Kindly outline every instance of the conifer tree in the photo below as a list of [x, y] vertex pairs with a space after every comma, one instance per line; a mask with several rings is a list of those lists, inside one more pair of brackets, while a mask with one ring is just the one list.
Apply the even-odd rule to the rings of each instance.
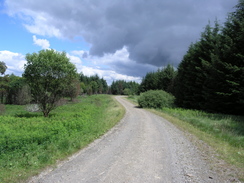
[[219, 37], [219, 25], [217, 20], [213, 29], [209, 24], [205, 27], [205, 31], [201, 35], [200, 40], [194, 44], [190, 46], [188, 51], [184, 57], [178, 68], [178, 73], [175, 81], [176, 89], [175, 93], [176, 99], [176, 103], [181, 107], [197, 109], [202, 109], [206, 108], [206, 104], [208, 101], [208, 92], [206, 92], [209, 87], [209, 76], [211, 68], [212, 62], [212, 57], [217, 54], [217, 49]]
[[214, 58], [213, 62], [213, 66], [215, 77], [213, 81], [215, 84], [215, 90], [213, 93], [215, 100], [216, 105], [214, 106], [218, 113], [219, 112], [229, 113], [236, 114], [242, 114], [244, 107], [244, 0], [240, 0], [236, 8], [236, 12], [230, 13], [228, 18], [223, 29], [221, 37], [221, 48], [219, 54], [219, 56]]
[[176, 97], [176, 103], [181, 107], [205, 110], [213, 112], [236, 114], [243, 114], [244, 104], [244, 0], [240, 0], [236, 7], [236, 11], [230, 14], [222, 30], [216, 20], [214, 29], [209, 25], [206, 26], [205, 30], [202, 34], [200, 40], [190, 46], [188, 51], [184, 57], [178, 68], [178, 73], [175, 82], [175, 89], [174, 93]]

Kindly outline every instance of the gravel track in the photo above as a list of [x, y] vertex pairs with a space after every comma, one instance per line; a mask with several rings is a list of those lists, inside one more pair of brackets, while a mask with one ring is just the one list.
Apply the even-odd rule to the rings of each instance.
[[206, 182], [228, 182], [216, 174], [208, 164], [202, 157], [195, 146], [186, 138], [182, 132], [169, 122], [161, 117], [142, 109], [137, 108], [132, 104], [120, 97], [115, 98], [126, 108], [126, 112], [125, 116], [118, 125], [117, 125], [101, 138], [95, 141], [86, 148], [82, 150], [65, 161], [59, 164], [56, 169], [49, 169], [43, 172], [38, 176], [31, 178], [29, 182], [32, 183], [36, 182], [43, 183], [76, 183], [80, 182], [89, 183], [153, 183], [161, 182], [166, 183], [174, 183], [195, 182], [199, 183]]

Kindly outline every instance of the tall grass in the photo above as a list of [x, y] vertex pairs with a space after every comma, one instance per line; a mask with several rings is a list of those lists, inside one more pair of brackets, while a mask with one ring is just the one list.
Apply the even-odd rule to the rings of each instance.
[[80, 98], [81, 101], [77, 103], [72, 103], [61, 106], [52, 112], [49, 118], [44, 118], [41, 113], [31, 113], [24, 110], [25, 106], [6, 106], [6, 114], [0, 117], [0, 182], [19, 182], [26, 179], [30, 176], [39, 172], [43, 168], [49, 165], [55, 164], [58, 159], [63, 159], [68, 155], [73, 153], [85, 146], [103, 134], [117, 123], [123, 116], [123, 110], [109, 95], [97, 95], [84, 98]]
[[178, 108], [166, 108], [162, 111], [177, 118], [187, 122], [191, 124], [201, 130], [205, 132], [209, 133], [222, 140], [229, 143], [232, 146], [243, 148], [244, 148], [244, 116], [238, 116], [219, 114], [215, 114], [207, 113], [202, 111], [194, 110], [190, 110]]

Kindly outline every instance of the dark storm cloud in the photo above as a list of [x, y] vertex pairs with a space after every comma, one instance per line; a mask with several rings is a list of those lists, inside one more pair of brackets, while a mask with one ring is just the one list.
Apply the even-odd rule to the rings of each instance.
[[[131, 63], [118, 62], [113, 64], [113, 63], [110, 64], [110, 68], [111, 68], [117, 72], [123, 74], [134, 77], [144, 77], [146, 73], [155, 71], [157, 68], [154, 66], [147, 64], [139, 64], [135, 62], [131, 61]], [[129, 64], [129, 68], [128, 66]]]
[[214, 1], [203, 1], [187, 0], [177, 1], [167, 0], [163, 1], [161, 0], [155, 1], [117, 1], [114, 3], [109, 4], [103, 9], [102, 26], [97, 30], [92, 30], [92, 34], [88, 40], [92, 45], [90, 52], [91, 54], [100, 56], [108, 52], [112, 53], [126, 45], [130, 54], [130, 58], [140, 63], [146, 63], [157, 66], [162, 66], [168, 63], [176, 64], [179, 63], [183, 55], [191, 42], [195, 42], [199, 37], [201, 32], [210, 19], [213, 22], [218, 16], [222, 21], [226, 16], [226, 12], [231, 10], [231, 8], [235, 5], [234, 1], [230, 2]]
[[[46, 25], [52, 27], [60, 33], [61, 37], [72, 38], [78, 36], [82, 37], [91, 44], [90, 55], [102, 56], [106, 53], [114, 53], [125, 46], [128, 50], [129, 54], [129, 58], [141, 64], [149, 64], [155, 66], [163, 66], [169, 63], [176, 65], [180, 62], [190, 43], [196, 41], [207, 24], [209, 20], [213, 23], [217, 19], [224, 23], [227, 12], [233, 11], [233, 7], [237, 4], [237, 0], [174, 0], [95, 0], [91, 1], [87, 0], [62, 0], [58, 1], [42, 0], [31, 1], [25, 0], [21, 1], [17, 0], [7, 0], [6, 3], [12, 11], [23, 12], [34, 19], [34, 21], [26, 22], [31, 26], [35, 27]], [[46, 20], [41, 19], [40, 16]]]

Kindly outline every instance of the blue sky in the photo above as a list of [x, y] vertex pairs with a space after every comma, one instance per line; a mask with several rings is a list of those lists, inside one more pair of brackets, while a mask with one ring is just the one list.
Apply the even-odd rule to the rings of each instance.
[[92, 75], [97, 74], [107, 80], [109, 84], [114, 80], [122, 79], [129, 81], [133, 80], [139, 82], [146, 73], [171, 64], [177, 67], [190, 44], [198, 40], [202, 31], [210, 20], [211, 25], [217, 18], [222, 24], [225, 20], [228, 12], [234, 11], [233, 7], [237, 4], [238, 0], [225, 1], [221, 0], [207, 0], [203, 1], [187, 0], [156, 0], [152, 1], [110, 0], [96, 0], [92, 1], [78, 0], [56, 0], [52, 1], [44, 0], [0, 0], [0, 61], [4, 61], [8, 65], [7, 75], [12, 73], [21, 76], [25, 59], [26, 53], [38, 52], [39, 50], [52, 48], [58, 51], [66, 51], [67, 55], [77, 68], [78, 72], [82, 72], [86, 75]]

